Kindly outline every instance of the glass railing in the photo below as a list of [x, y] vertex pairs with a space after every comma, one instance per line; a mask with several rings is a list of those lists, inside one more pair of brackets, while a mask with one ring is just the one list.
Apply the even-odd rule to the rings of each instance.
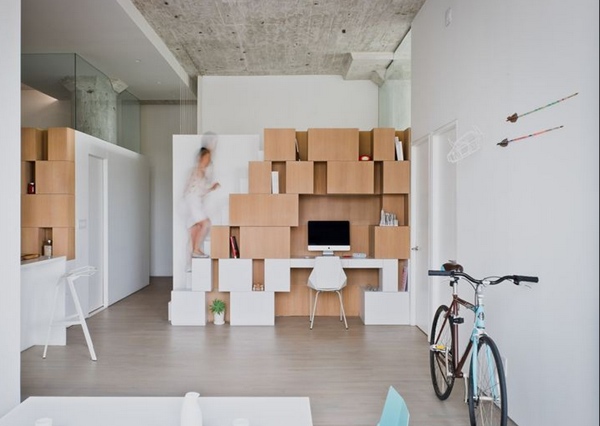
[[[70, 127], [85, 133], [136, 152], [140, 152], [140, 101], [126, 90], [126, 86], [120, 81], [111, 79], [77, 54], [22, 54], [22, 84], [53, 98], [59, 102], [49, 104], [32, 106], [28, 108], [46, 116], [61, 115], [50, 110], [70, 111]], [[64, 121], [55, 126], [65, 126]], [[45, 127], [54, 127], [51, 122]]]

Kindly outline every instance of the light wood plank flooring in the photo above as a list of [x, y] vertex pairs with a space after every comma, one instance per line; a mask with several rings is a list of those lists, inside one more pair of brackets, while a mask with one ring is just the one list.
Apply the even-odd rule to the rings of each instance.
[[411, 413], [410, 426], [460, 426], [469, 424], [462, 381], [457, 381], [452, 396], [446, 401], [439, 401], [435, 396], [430, 382], [426, 336], [414, 326], [364, 326], [358, 317], [349, 318], [349, 330], [345, 330], [337, 317], [316, 317], [313, 331], [309, 329], [308, 317], [277, 317], [275, 327], [238, 327], [208, 325], [204, 327], [174, 327], [167, 321], [167, 308], [172, 282], [170, 278], [153, 278], [149, 286], [91, 317], [88, 323], [98, 358], [98, 362], [91, 361], [80, 326], [73, 326], [68, 331], [67, 346], [49, 346], [47, 359], [41, 359], [43, 347], [36, 346], [22, 352], [22, 399], [33, 396], [181, 396], [188, 391], [197, 391], [206, 396], [309, 396], [315, 426], [376, 426], [388, 388], [392, 384], [404, 397]]

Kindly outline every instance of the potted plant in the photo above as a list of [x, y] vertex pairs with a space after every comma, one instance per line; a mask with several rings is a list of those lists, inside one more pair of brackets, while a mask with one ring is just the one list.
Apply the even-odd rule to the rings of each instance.
[[210, 313], [213, 313], [214, 321], [214, 325], [221, 325], [225, 323], [224, 319], [225, 317], [225, 309], [226, 305], [223, 300], [217, 298], [213, 300], [209, 306]]

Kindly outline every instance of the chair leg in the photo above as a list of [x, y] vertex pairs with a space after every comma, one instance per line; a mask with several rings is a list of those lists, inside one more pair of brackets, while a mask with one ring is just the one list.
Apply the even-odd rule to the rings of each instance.
[[340, 291], [336, 291], [339, 297], [341, 314], [343, 317], [345, 328], [348, 329], [348, 326], [345, 314], [344, 306], [343, 305], [342, 296]]
[[310, 329], [312, 330], [313, 327], [316, 310], [318, 298], [320, 291], [316, 291], [316, 293], [312, 311], [311, 315], [310, 324]]
[[58, 291], [61, 284], [62, 285], [61, 281], [65, 278], [61, 277], [57, 283], [55, 289], [52, 308], [51, 313], [50, 321], [48, 326], [46, 338], [43, 352], [42, 357], [44, 359], [46, 358], [48, 346], [53, 325], [56, 308], [56, 303], [58, 295]]
[[84, 335], [90, 354], [90, 356], [93, 361], [98, 361], [96, 356], [91, 338], [80, 302], [74, 286], [74, 280], [72, 277], [68, 277], [67, 280], [73, 301], [76, 309], [80, 324], [83, 330]]

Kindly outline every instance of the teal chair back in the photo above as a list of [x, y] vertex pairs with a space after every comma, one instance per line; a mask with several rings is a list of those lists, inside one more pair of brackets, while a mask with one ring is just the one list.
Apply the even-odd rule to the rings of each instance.
[[379, 426], [409, 426], [409, 412], [406, 403], [400, 394], [390, 385], [378, 425]]

